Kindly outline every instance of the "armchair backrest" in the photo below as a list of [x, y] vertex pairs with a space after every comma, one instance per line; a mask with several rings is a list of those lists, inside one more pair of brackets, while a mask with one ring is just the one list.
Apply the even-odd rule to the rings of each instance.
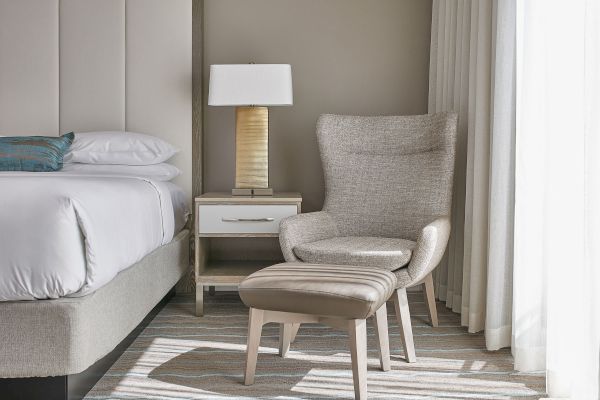
[[438, 217], [450, 215], [451, 209], [457, 118], [455, 113], [438, 113], [428, 115], [406, 116], [377, 116], [371, 117], [332, 115], [322, 115], [317, 122], [317, 134], [324, 172], [326, 192], [324, 210], [331, 214], [342, 236], [369, 236], [398, 237], [415, 240], [423, 227]]

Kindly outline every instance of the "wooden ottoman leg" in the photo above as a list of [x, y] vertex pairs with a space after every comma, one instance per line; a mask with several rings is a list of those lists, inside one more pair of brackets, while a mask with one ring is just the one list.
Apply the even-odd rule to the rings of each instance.
[[284, 358], [289, 350], [290, 346], [292, 333], [293, 329], [293, 323], [280, 323], [279, 347], [279, 355]]
[[292, 328], [291, 339], [290, 338], [291, 343], [294, 343], [299, 329], [301, 324], [299, 323], [294, 323]]
[[382, 371], [388, 371], [391, 369], [390, 364], [389, 335], [388, 331], [387, 308], [385, 302], [376, 312], [374, 316], [375, 324], [376, 331], [378, 340], [378, 345], [380, 357], [380, 363]]
[[359, 400], [363, 399], [367, 399], [367, 346], [366, 321], [364, 320], [353, 320], [349, 321], [348, 326], [352, 364], [353, 378], [355, 395], [355, 399]]
[[247, 347], [247, 353], [244, 385], [250, 385], [254, 383], [254, 378], [257, 360], [258, 351], [263, 323], [263, 317], [264, 311], [259, 309], [250, 308]]

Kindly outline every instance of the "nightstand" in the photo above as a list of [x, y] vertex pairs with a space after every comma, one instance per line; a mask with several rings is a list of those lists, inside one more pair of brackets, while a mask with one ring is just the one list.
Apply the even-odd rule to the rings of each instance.
[[276, 193], [272, 196], [259, 196], [255, 197], [233, 196], [229, 193], [207, 193], [195, 198], [195, 269], [196, 291], [196, 315], [201, 317], [204, 313], [204, 286], [236, 286], [246, 277], [252, 273], [277, 262], [254, 260], [234, 260], [230, 261], [216, 260], [211, 260], [209, 246], [209, 240], [217, 238], [248, 238], [271, 237], [277, 238], [279, 234], [279, 224], [282, 219], [300, 213], [302, 198], [299, 193]]

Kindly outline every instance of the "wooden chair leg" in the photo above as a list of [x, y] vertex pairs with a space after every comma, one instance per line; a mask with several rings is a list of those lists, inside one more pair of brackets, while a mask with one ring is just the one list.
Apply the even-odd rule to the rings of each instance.
[[289, 350], [290, 346], [293, 327], [294, 323], [280, 323], [279, 347], [279, 355], [284, 358]]
[[291, 336], [291, 340], [290, 338], [291, 343], [294, 343], [299, 329], [301, 324], [299, 323], [294, 323], [292, 327]]
[[391, 369], [390, 362], [389, 337], [388, 329], [387, 312], [387, 308], [385, 302], [376, 312], [374, 316], [376, 332], [378, 340], [378, 345], [380, 357], [380, 366], [383, 371], [388, 371]]
[[433, 279], [431, 272], [424, 280], [424, 291], [425, 302], [428, 308], [431, 323], [433, 327], [438, 327], [438, 319], [435, 299]]
[[394, 299], [396, 315], [400, 326], [400, 335], [405, 352], [406, 359], [409, 363], [416, 362], [416, 358], [411, 324], [409, 307], [406, 290], [405, 288], [397, 289], [396, 290], [393, 295]]
[[246, 364], [244, 384], [246, 385], [250, 385], [254, 383], [254, 378], [261, 335], [263, 323], [263, 319], [264, 311], [250, 307], [249, 317], [248, 338], [247, 345]]
[[366, 320], [349, 320], [348, 325], [352, 364], [353, 377], [355, 396], [357, 400], [367, 399], [367, 345], [366, 324]]

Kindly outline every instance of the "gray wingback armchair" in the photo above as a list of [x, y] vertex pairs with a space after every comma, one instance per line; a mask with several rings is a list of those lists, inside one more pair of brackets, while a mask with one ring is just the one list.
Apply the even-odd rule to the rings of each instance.
[[280, 227], [280, 244], [286, 261], [326, 264], [360, 265], [386, 269], [394, 272], [398, 279], [398, 286], [393, 296], [407, 362], [416, 361], [406, 289], [419, 284], [425, 284], [424, 292], [432, 324], [437, 327], [437, 318], [431, 273], [441, 260], [449, 239], [457, 118], [455, 113], [439, 113], [419, 116], [383, 116], [367, 117], [332, 115], [322, 115], [317, 122], [317, 135], [324, 172], [326, 192], [322, 211], [297, 215], [283, 220]]

